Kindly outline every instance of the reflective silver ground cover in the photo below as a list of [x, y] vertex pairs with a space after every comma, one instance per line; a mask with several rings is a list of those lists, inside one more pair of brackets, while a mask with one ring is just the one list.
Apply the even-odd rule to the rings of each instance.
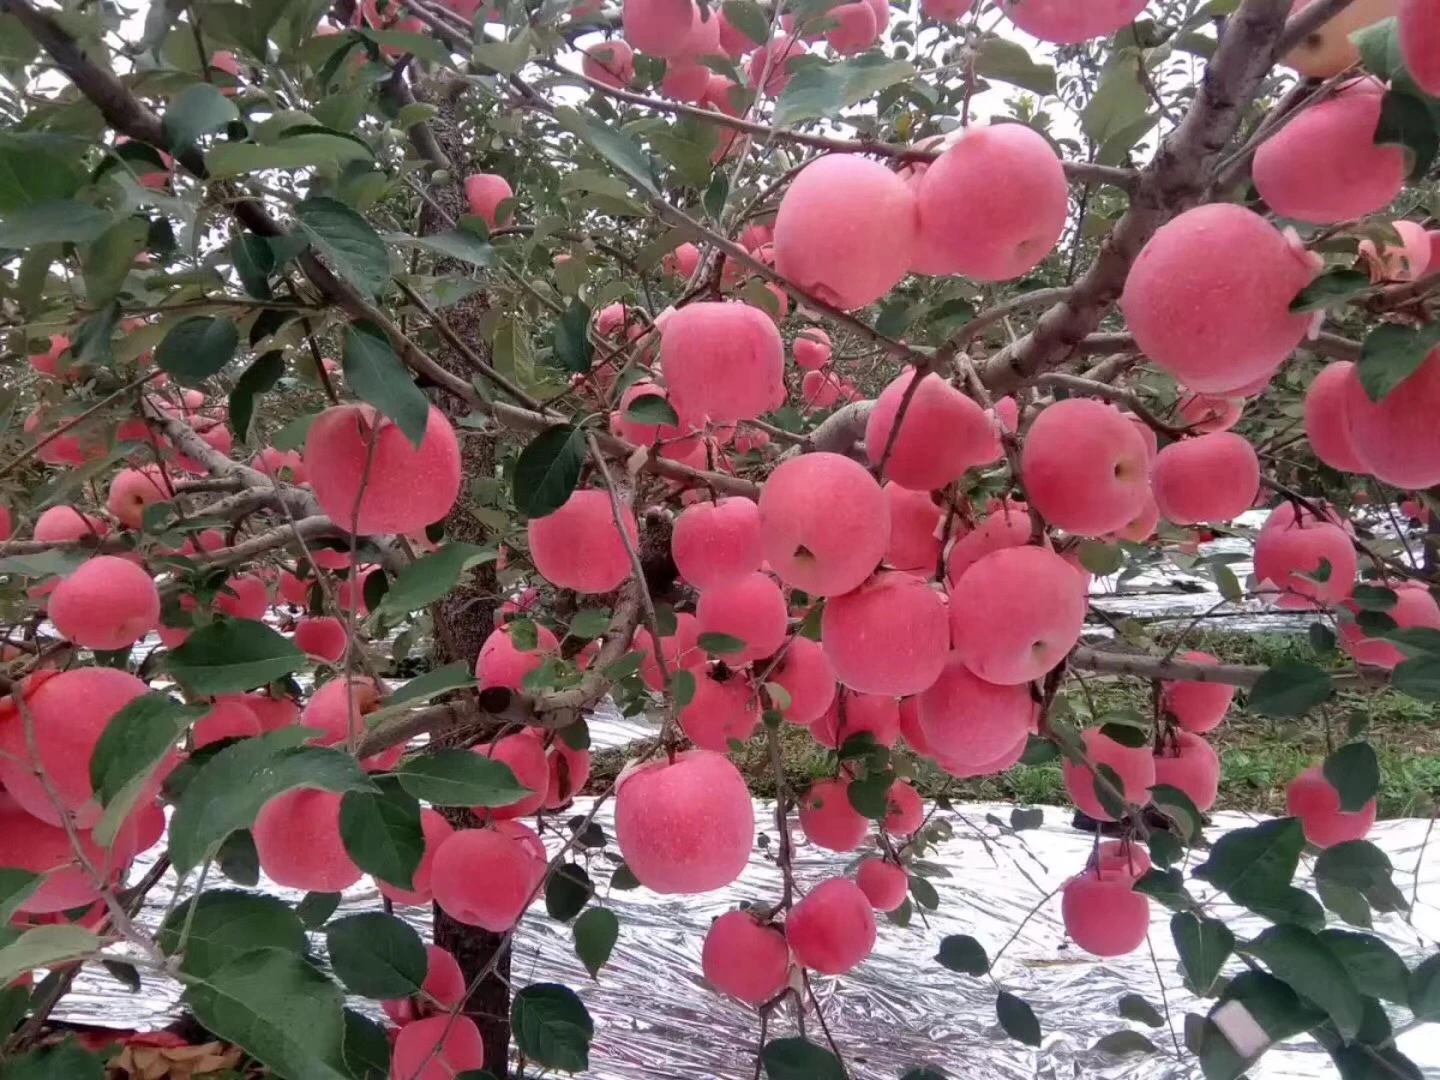
[[[881, 920], [875, 953], [847, 977], [816, 980], [825, 1019], [857, 1077], [893, 1080], [918, 1063], [940, 1066], [956, 1078], [1199, 1077], [1194, 1059], [1177, 1057], [1168, 1033], [1125, 1022], [1116, 1011], [1121, 995], [1137, 992], [1161, 1008], [1160, 979], [1178, 1035], [1182, 1013], [1203, 1008], [1182, 990], [1165, 911], [1155, 904], [1151, 936], [1156, 962], [1145, 949], [1121, 960], [1098, 961], [1066, 944], [1056, 896], [1021, 928], [993, 973], [1001, 986], [1028, 1000], [1041, 1022], [1045, 1042], [1037, 1052], [1007, 1039], [994, 1018], [995, 987], [988, 981], [948, 972], [934, 960], [939, 941], [948, 934], [972, 934], [994, 955], [1041, 899], [1084, 863], [1093, 840], [1070, 827], [1071, 810], [1046, 807], [1043, 827], [1008, 837], [985, 819], [988, 813], [1008, 821], [1009, 806], [969, 804], [950, 813], [955, 835], [931, 857], [949, 876], [934, 879], [941, 907], [903, 929]], [[605, 1080], [750, 1080], [759, 1030], [756, 1014], [705, 989], [699, 970], [701, 943], [710, 920], [744, 900], [768, 902], [778, 897], [780, 871], [759, 847], [744, 875], [730, 888], [701, 897], [663, 898], [643, 889], [603, 895], [622, 923], [619, 944], [597, 982], [590, 979], [573, 954], [570, 929], [547, 918], [538, 904], [519, 934], [511, 973], [517, 986], [536, 981], [561, 981], [579, 990], [597, 1024], [590, 1075]], [[1381, 917], [1374, 930], [1409, 961], [1435, 949], [1440, 933], [1440, 835], [1420, 855], [1429, 821], [1399, 820], [1377, 824], [1371, 838], [1392, 857], [1398, 886], [1410, 896], [1419, 862], [1417, 899], [1411, 925], [1394, 916]], [[100, 968], [86, 968], [58, 1016], [76, 1022], [142, 1029], [163, 1025], [175, 1015], [179, 988], [147, 976], [139, 995], [129, 995]], [[1252, 1075], [1262, 1077], [1334, 1075], [1328, 1059], [1316, 1044], [1296, 1039], [1268, 1054]], [[796, 872], [802, 887], [848, 870], [856, 858], [809, 846], [796, 830]], [[1102, 1036], [1127, 1027], [1145, 1031], [1162, 1052], [1116, 1059], [1091, 1048]], [[1399, 1047], [1433, 1077], [1440, 1077], [1440, 1029], [1431, 1026], [1403, 1035]], [[1214, 908], [1242, 934], [1257, 932], [1266, 924], [1221, 903]], [[153, 926], [170, 900], [166, 878], [141, 916]], [[379, 906], [372, 889], [348, 894], [341, 913]], [[1258, 820], [1245, 815], [1221, 814], [1210, 837]], [[774, 835], [772, 807], [756, 804], [756, 832]], [[397, 909], [428, 935], [427, 909]], [[772, 1025], [772, 1035], [794, 1033], [795, 1017], [786, 1014]], [[596, 858], [596, 881], [609, 880], [602, 859]], [[610, 836], [608, 805], [597, 818]]]

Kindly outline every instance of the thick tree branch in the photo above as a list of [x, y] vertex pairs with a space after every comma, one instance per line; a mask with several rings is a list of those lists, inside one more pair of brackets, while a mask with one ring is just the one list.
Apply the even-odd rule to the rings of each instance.
[[1237, 129], [1242, 113], [1273, 63], [1291, 0], [1246, 0], [1227, 22], [1220, 45], [1205, 71], [1194, 103], [1178, 127], [1161, 144], [1132, 191], [1130, 205], [1103, 244], [1094, 262], [1075, 284], [1070, 297], [1046, 311], [1032, 331], [990, 359], [980, 373], [986, 385], [995, 393], [1007, 393], [1071, 358], [1120, 295], [1136, 256], [1161, 225], [1198, 203], [1206, 191], [1215, 162]]

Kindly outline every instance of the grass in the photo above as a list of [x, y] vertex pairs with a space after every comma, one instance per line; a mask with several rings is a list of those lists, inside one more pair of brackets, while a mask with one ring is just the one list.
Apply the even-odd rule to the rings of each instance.
[[[1353, 718], [1364, 720], [1366, 735], [1379, 756], [1382, 779], [1377, 808], [1380, 818], [1429, 816], [1440, 803], [1440, 710], [1389, 690], [1358, 695], [1345, 694], [1324, 709], [1297, 720], [1275, 720], [1252, 714], [1238, 705], [1209, 737], [1222, 759], [1222, 781], [1215, 810], [1284, 813], [1284, 788], [1290, 779], [1325, 756], [1327, 722], [1334, 742], [1342, 741]], [[930, 799], [943, 790], [954, 800], [1055, 804], [1068, 803], [1058, 762], [1035, 766], [1018, 766], [1000, 775], [957, 782], [901, 749], [896, 757], [909, 765], [921, 794]], [[1187, 636], [1186, 647], [1210, 652], [1225, 661], [1267, 666], [1287, 657], [1343, 668], [1343, 657], [1319, 657], [1303, 636], [1210, 631]], [[796, 789], [834, 772], [834, 756], [816, 744], [806, 730], [785, 724], [781, 732], [786, 784]], [[1126, 708], [1150, 715], [1150, 687], [1137, 679], [1087, 679], [1097, 713]], [[775, 781], [764, 739], [757, 736], [732, 756], [758, 797], [774, 797]], [[604, 788], [634, 753], [633, 749], [597, 753], [592, 764], [591, 789]], [[1084, 704], [1077, 687], [1073, 688], [1077, 704]]]

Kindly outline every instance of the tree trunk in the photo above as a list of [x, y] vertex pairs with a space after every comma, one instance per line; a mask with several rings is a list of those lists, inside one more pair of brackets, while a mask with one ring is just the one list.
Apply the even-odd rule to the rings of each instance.
[[[507, 1076], [510, 1038], [509, 1001], [510, 950], [495, 960], [504, 943], [503, 936], [458, 922], [434, 906], [433, 931], [435, 944], [452, 952], [468, 985], [493, 962], [496, 967], [467, 1000], [464, 1012], [477, 1024], [485, 1049], [484, 1068], [502, 1080]], [[492, 563], [473, 570], [469, 580], [453, 589], [431, 609], [437, 665], [461, 662], [472, 666], [494, 623], [498, 585]], [[428, 195], [455, 221], [469, 211], [460, 181], [473, 168], [455, 123], [453, 102], [440, 94], [428, 94], [422, 85], [417, 95], [431, 101], [440, 109], [428, 125], [427, 139], [414, 139], [417, 149], [436, 165], [449, 167], [450, 183], [429, 185]], [[443, 523], [447, 540], [480, 543], [493, 539], [472, 513], [469, 504], [470, 480], [494, 473], [495, 447], [489, 438], [466, 434], [460, 440], [463, 479], [460, 497]], [[488, 295], [478, 291], [445, 311], [445, 317], [462, 338], [478, 350], [485, 349], [480, 323], [489, 307]], [[469, 380], [471, 373], [465, 359], [440, 339], [430, 344], [431, 355], [447, 369]], [[421, 216], [421, 234], [442, 232], [450, 227], [444, 216], [427, 203]], [[456, 808], [443, 813], [456, 828], [475, 827], [476, 820], [469, 810]], [[448, 395], [440, 395], [437, 404], [454, 422], [469, 412]], [[474, 271], [464, 264], [439, 262], [436, 270], [463, 276]], [[445, 733], [438, 733], [433, 742], [446, 745]], [[436, 161], [437, 152], [449, 160]]]

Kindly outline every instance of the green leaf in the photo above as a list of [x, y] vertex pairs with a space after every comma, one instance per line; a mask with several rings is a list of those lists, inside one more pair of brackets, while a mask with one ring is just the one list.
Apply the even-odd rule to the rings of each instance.
[[1197, 996], [1204, 997], [1209, 995], [1222, 968], [1234, 950], [1235, 938], [1229, 928], [1216, 919], [1197, 916], [1187, 912], [1179, 912], [1171, 917], [1170, 929], [1181, 963], [1186, 987]]
[[1399, 75], [1405, 75], [1404, 59], [1399, 44], [1397, 19], [1392, 17], [1378, 21], [1352, 33], [1348, 37], [1357, 45], [1362, 63], [1366, 70], [1387, 82]]
[[943, 938], [936, 958], [941, 965], [950, 970], [973, 976], [980, 976], [986, 974], [990, 968], [988, 956], [983, 946], [973, 937], [966, 935], [950, 935]]
[[40, 244], [63, 243], [87, 243], [96, 239], [109, 228], [115, 216], [90, 204], [72, 200], [60, 200], [35, 204], [8, 212], [0, 226], [0, 249], [24, 249]]
[[1375, 145], [1399, 145], [1409, 153], [1411, 160], [1409, 179], [1415, 183], [1424, 179], [1440, 148], [1440, 134], [1437, 130], [1437, 111], [1423, 98], [1400, 87], [1392, 87], [1385, 92], [1381, 102], [1381, 112], [1374, 138]]
[[276, 796], [301, 787], [340, 793], [377, 790], [352, 756], [335, 749], [295, 745], [314, 733], [302, 727], [292, 727], [239, 741], [219, 751], [204, 764], [185, 789], [170, 820], [170, 852], [176, 870], [183, 873], [197, 865], [233, 831], [250, 827], [264, 804]]
[[1298, 818], [1281, 818], [1243, 829], [1233, 830], [1216, 841], [1206, 862], [1194, 869], [1193, 875], [1228, 893], [1238, 902], [1245, 903], [1241, 897], [1258, 896], [1290, 886], [1304, 845], [1304, 833]]
[[392, 583], [381, 604], [382, 610], [402, 614], [421, 609], [439, 600], [457, 585], [465, 571], [477, 565], [494, 561], [498, 556], [495, 548], [461, 542], [451, 542], [407, 565]]
[[1370, 841], [1354, 840], [1333, 845], [1320, 852], [1314, 867], [1314, 875], [1317, 880], [1329, 880], [1362, 890], [1390, 883], [1393, 870], [1389, 857]]
[[1203, 829], [1203, 820], [1202, 815], [1189, 796], [1182, 790], [1169, 785], [1158, 784], [1150, 788], [1152, 803], [1175, 824], [1181, 837], [1187, 845], [1193, 843], [1201, 837]]
[[1382, 323], [1370, 331], [1363, 342], [1356, 373], [1370, 401], [1379, 402], [1414, 373], [1426, 357], [1440, 342], [1440, 322], [1433, 322], [1418, 328], [1392, 323]]
[[216, 864], [223, 876], [237, 884], [253, 889], [259, 882], [259, 861], [252, 834], [249, 830], [239, 830], [230, 834], [219, 846], [215, 859]]
[[326, 928], [327, 949], [331, 965], [337, 976], [352, 993], [379, 1000], [393, 1000], [411, 996], [418, 992], [425, 980], [428, 962], [426, 948], [418, 933], [400, 918], [380, 912], [367, 912], [343, 918], [330, 923]]
[[1136, 59], [1128, 57], [1116, 57], [1102, 73], [1096, 90], [1081, 112], [1081, 129], [1099, 148], [1113, 139], [1122, 139], [1144, 120], [1151, 104], [1150, 97], [1140, 82]]
[[0, 1080], [104, 1080], [106, 1071], [103, 1059], [87, 1050], [71, 1039], [60, 1044], [39, 1047], [25, 1054], [0, 1062]]
[[1247, 705], [1250, 709], [1263, 715], [1280, 718], [1298, 717], [1327, 700], [1332, 692], [1332, 677], [1323, 670], [1311, 664], [1291, 659], [1283, 659], [1264, 672], [1250, 691]]
[[376, 232], [359, 214], [343, 203], [330, 197], [311, 195], [294, 207], [300, 230], [306, 239], [330, 260], [340, 275], [372, 297], [387, 285], [390, 276], [388, 253], [384, 243]]
[[209, 890], [180, 904], [170, 911], [156, 935], [156, 942], [167, 955], [181, 954], [181, 968], [186, 974], [202, 978], [256, 948], [271, 948], [305, 956], [308, 946], [305, 929], [295, 911], [277, 897], [235, 890]]
[[1161, 1027], [1164, 1023], [1164, 1019], [1160, 1012], [1147, 1000], [1138, 994], [1131, 993], [1122, 996], [1118, 1004], [1118, 1011], [1121, 1016], [1133, 1022], [1143, 1023], [1151, 1027]]
[[609, 628], [613, 617], [608, 609], [592, 609], [579, 610], [572, 619], [568, 631], [569, 635], [578, 639], [585, 640], [601, 637]]
[[469, 688], [476, 685], [472, 665], [461, 661], [431, 671], [406, 682], [386, 701], [385, 709], [395, 709], [400, 705], [423, 701], [454, 690]]
[[583, 1072], [589, 1068], [588, 1052], [594, 1033], [593, 1021], [577, 995], [566, 986], [550, 983], [538, 983], [525, 987], [515, 995], [511, 1009], [511, 1025], [517, 1048], [536, 1065], [571, 1072]]
[[295, 914], [307, 930], [317, 930], [325, 924], [338, 908], [343, 897], [341, 893], [319, 892], [312, 891], [307, 893], [296, 906]]
[[570, 132], [593, 149], [644, 192], [657, 197], [660, 193], [654, 162], [628, 135], [609, 127], [569, 106], [555, 108], [554, 117], [561, 127]]
[[1323, 776], [1339, 793], [1341, 811], [1353, 813], [1361, 810], [1375, 795], [1379, 788], [1380, 774], [1378, 760], [1372, 747], [1366, 742], [1351, 742], [1340, 747], [1327, 756], [1323, 764]]
[[382, 789], [377, 793], [349, 791], [342, 797], [339, 823], [340, 833], [346, 852], [360, 869], [389, 884], [408, 890], [413, 889], [414, 875], [425, 853], [419, 801], [400, 788], [394, 780], [387, 778], [377, 781]]
[[1292, 924], [1311, 930], [1320, 930], [1325, 924], [1324, 908], [1312, 895], [1292, 885], [1288, 885], [1259, 893], [1241, 893], [1238, 901], [1256, 913], [1277, 924]]
[[174, 153], [182, 153], [200, 138], [224, 128], [232, 122], [241, 119], [235, 103], [211, 83], [201, 82], [189, 86], [170, 100], [161, 121], [167, 146]]
[[769, 19], [764, 10], [753, 0], [724, 0], [722, 11], [729, 25], [740, 32], [757, 46], [767, 44], [770, 36]]
[[144, 217], [130, 216], [117, 221], [89, 246], [84, 255], [84, 278], [87, 303], [96, 307], [112, 300], [120, 290], [127, 276], [135, 265], [135, 258], [145, 248], [149, 234], [150, 224]]
[[[6, 926], [19, 905], [35, 892], [42, 880], [42, 875], [17, 868], [7, 867], [0, 867], [0, 927]], [[6, 1032], [0, 1031], [1, 1038]]]
[[593, 346], [588, 337], [588, 328], [591, 314], [589, 306], [576, 297], [556, 322], [552, 330], [553, 353], [556, 364], [561, 370], [573, 374], [583, 374], [591, 370]]
[[265, 238], [255, 234], [243, 233], [233, 238], [229, 246], [231, 262], [247, 294], [257, 299], [266, 300], [271, 299], [272, 293], [268, 278], [275, 268], [274, 250]]
[[342, 366], [348, 386], [362, 399], [397, 424], [413, 446], [418, 449], [423, 441], [429, 416], [429, 402], [383, 334], [369, 323], [353, 323], [346, 328], [342, 356]]
[[466, 228], [462, 227], [418, 237], [405, 234], [390, 234], [389, 239], [394, 242], [425, 249], [452, 260], [464, 262], [482, 269], [489, 269], [496, 265], [497, 260], [495, 250], [487, 240]]
[[1324, 1009], [1345, 1039], [1353, 1038], [1359, 1030], [1364, 1015], [1364, 1001], [1347, 971], [1315, 934], [1294, 925], [1272, 926], [1244, 947], [1244, 951], [1263, 962], [1274, 976], [1287, 984], [1298, 994]]
[[246, 142], [218, 142], [205, 153], [205, 165], [212, 179], [243, 176], [266, 170], [289, 170], [312, 167], [336, 166], [349, 161], [369, 158], [368, 148], [338, 134], [326, 134], [314, 131], [269, 145], [262, 145]]
[[72, 198], [84, 182], [84, 175], [79, 165], [85, 142], [38, 132], [0, 133], [0, 214], [8, 215], [23, 208]]
[[712, 655], [721, 656], [735, 655], [744, 652], [747, 646], [744, 641], [731, 635], [715, 632], [707, 632], [699, 635], [697, 643], [702, 650]]
[[973, 59], [974, 72], [984, 78], [1004, 81], [1031, 91], [1042, 96], [1054, 96], [1057, 91], [1057, 80], [1054, 66], [1035, 62], [1022, 45], [1002, 37], [988, 36], [980, 42]]
[[1409, 989], [1409, 1005], [1416, 1018], [1427, 1020], [1440, 1020], [1440, 955], [1433, 955], [1418, 965], [1411, 974]]
[[1012, 1038], [1028, 1046], [1037, 1047], [1041, 1046], [1041, 1030], [1037, 1019], [1030, 1005], [1022, 999], [1006, 991], [1001, 991], [998, 995], [996, 1005], [997, 1016], [1004, 1031]]
[[270, 350], [254, 360], [238, 378], [228, 400], [228, 410], [230, 426], [237, 439], [244, 441], [248, 440], [255, 409], [255, 401], [258, 396], [273, 389], [285, 372], [284, 352], [280, 350]]
[[319, 1080], [349, 1080], [337, 1066], [343, 1059], [344, 1025], [341, 990], [305, 959], [290, 950], [263, 948], [250, 951], [207, 974], [201, 984], [188, 987], [183, 1000], [207, 1031], [238, 1046], [280, 1076]]
[[98, 951], [102, 943], [95, 934], [77, 925], [58, 924], [39, 926], [26, 930], [0, 950], [0, 986], [7, 986], [17, 978], [39, 967], [51, 967], [59, 963], [87, 956]]
[[774, 122], [778, 126], [787, 126], [802, 120], [836, 116], [846, 108], [865, 100], [886, 87], [913, 79], [917, 71], [909, 62], [888, 57], [877, 51], [836, 62], [811, 65], [793, 72], [776, 105]]
[[548, 914], [558, 921], [564, 922], [576, 917], [591, 897], [593, 890], [589, 876], [583, 867], [574, 863], [563, 863], [547, 879], [545, 893], [545, 905]]
[[626, 418], [643, 424], [679, 426], [678, 415], [665, 397], [658, 394], [642, 394], [632, 400], [625, 411]]
[[845, 1080], [847, 1074], [843, 1065], [831, 1051], [800, 1037], [770, 1040], [763, 1046], [761, 1057], [767, 1080]]
[[1440, 701], [1440, 657], [1427, 655], [1404, 660], [1393, 669], [1391, 675], [1391, 684], [1394, 689], [1420, 701], [1433, 702]]
[[1291, 301], [1290, 310], [1297, 313], [1305, 313], [1326, 309], [1359, 294], [1367, 292], [1373, 287], [1368, 273], [1350, 268], [1336, 267], [1327, 270], [1314, 279]]
[[1361, 891], [1346, 885], [1331, 881], [1316, 879], [1316, 892], [1324, 907], [1352, 925], [1368, 928], [1373, 925], [1370, 905]]
[[1118, 544], [1110, 544], [1095, 540], [1088, 539], [1081, 542], [1078, 551], [1078, 556], [1082, 566], [1092, 574], [1103, 577], [1113, 575], [1121, 569], [1124, 563], [1124, 554]]
[[608, 960], [618, 939], [619, 921], [613, 911], [607, 908], [593, 906], [583, 912], [573, 926], [575, 952], [593, 978], [598, 976], [598, 972]]
[[1409, 1003], [1409, 985], [1410, 973], [1401, 957], [1386, 943], [1374, 935], [1336, 929], [1325, 929], [1316, 934], [1319, 940], [1347, 971], [1356, 988], [1360, 993], [1402, 1005]]
[[[344, 1024], [342, 1058], [347, 1074], [357, 1080], [388, 1080], [391, 1055], [391, 1045], [384, 1028], [376, 1022], [347, 1007], [343, 1013]], [[464, 1080], [466, 1073], [457, 1074], [456, 1080]]]
[[519, 783], [510, 767], [504, 763], [468, 750], [444, 749], [414, 757], [402, 762], [397, 771], [400, 783], [412, 795], [435, 806], [500, 807], [512, 805], [532, 792]]
[[206, 706], [185, 706], [164, 693], [153, 692], [132, 700], [109, 719], [91, 756], [89, 773], [96, 800], [107, 809], [94, 830], [96, 841], [104, 846], [110, 844], [137, 801], [155, 769], [173, 750], [184, 731], [207, 711]]
[[303, 668], [306, 663], [305, 655], [287, 639], [263, 623], [244, 619], [223, 619], [197, 629], [166, 658], [164, 669], [198, 695], [216, 696], [247, 691], [275, 681]]
[[543, 517], [555, 512], [568, 500], [578, 484], [586, 453], [586, 442], [583, 429], [567, 424], [559, 424], [546, 429], [534, 438], [521, 452], [513, 468], [512, 481], [513, 500], [518, 510], [527, 517]]
[[208, 316], [192, 316], [174, 324], [155, 350], [155, 362], [158, 367], [185, 385], [200, 385], [208, 378], [219, 373], [234, 359], [239, 343], [238, 329], [232, 319]]

